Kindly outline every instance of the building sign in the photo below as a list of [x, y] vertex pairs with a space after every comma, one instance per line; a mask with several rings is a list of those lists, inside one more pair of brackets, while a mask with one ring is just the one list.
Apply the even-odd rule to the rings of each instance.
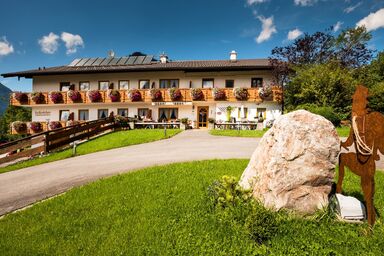
[[170, 106], [185, 105], [192, 105], [192, 102], [152, 102], [152, 105], [155, 106]]
[[35, 111], [35, 116], [50, 116], [51, 114], [51, 112], [49, 111]]

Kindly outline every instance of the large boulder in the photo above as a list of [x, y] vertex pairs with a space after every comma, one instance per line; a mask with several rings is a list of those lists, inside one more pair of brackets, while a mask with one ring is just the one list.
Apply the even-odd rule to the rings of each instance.
[[243, 188], [252, 190], [255, 198], [260, 200], [266, 207], [278, 210], [283, 208], [292, 210], [301, 214], [310, 214], [327, 205], [333, 179], [335, 166], [340, 149], [340, 140], [332, 123], [323, 117], [304, 110], [298, 110], [282, 116], [277, 119], [272, 127], [262, 138], [240, 180], [240, 184]]

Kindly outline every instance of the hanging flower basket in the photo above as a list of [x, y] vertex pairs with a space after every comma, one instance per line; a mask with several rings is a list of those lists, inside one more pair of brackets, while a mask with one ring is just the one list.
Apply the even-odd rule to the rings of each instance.
[[263, 100], [271, 97], [272, 95], [272, 90], [270, 86], [264, 86], [260, 88], [259, 88], [258, 92], [261, 99], [263, 99]]
[[204, 100], [204, 95], [203, 91], [199, 88], [195, 88], [191, 89], [191, 94], [192, 100], [196, 101], [200, 101]]
[[25, 93], [19, 92], [15, 92], [13, 95], [14, 99], [21, 103], [24, 103], [28, 101], [28, 95]]
[[169, 94], [172, 101], [180, 101], [182, 98], [182, 94], [180, 90], [181, 89], [175, 88], [170, 88], [169, 90]]
[[39, 122], [30, 122], [29, 125], [30, 128], [34, 133], [38, 133], [43, 131], [43, 127], [41, 123]]
[[60, 92], [56, 92], [56, 91], [54, 92], [50, 92], [49, 96], [51, 100], [54, 104], [61, 103], [63, 102], [63, 97], [61, 93]]
[[48, 124], [50, 130], [54, 130], [57, 129], [62, 128], [62, 126], [61, 122], [57, 121], [53, 121], [49, 122], [49, 126]]
[[12, 128], [18, 133], [23, 134], [21, 133], [26, 133], [27, 131], [27, 124], [24, 122], [20, 121], [16, 121], [12, 123]]
[[160, 90], [158, 89], [151, 89], [150, 92], [151, 100], [154, 101], [161, 101], [162, 99], [162, 94]]
[[113, 89], [108, 91], [108, 95], [112, 102], [119, 102], [120, 100], [120, 92], [117, 90]]
[[220, 88], [214, 88], [212, 92], [214, 100], [220, 101], [221, 100], [226, 100], [226, 94], [224, 89]]
[[31, 94], [31, 100], [37, 104], [40, 104], [44, 102], [45, 98], [46, 97], [42, 94], [44, 93], [38, 92], [34, 92], [32, 93]]
[[141, 92], [137, 89], [132, 89], [128, 91], [128, 96], [131, 100], [132, 102], [141, 101], [142, 99], [142, 97]]
[[245, 88], [234, 88], [233, 93], [236, 99], [242, 101], [247, 100], [249, 96], [248, 90]]
[[100, 92], [97, 90], [92, 90], [87, 92], [89, 100], [92, 102], [97, 102], [101, 101], [102, 97]]
[[79, 91], [71, 90], [70, 89], [67, 93], [68, 98], [70, 98], [73, 102], [77, 102], [81, 101], [81, 95]]

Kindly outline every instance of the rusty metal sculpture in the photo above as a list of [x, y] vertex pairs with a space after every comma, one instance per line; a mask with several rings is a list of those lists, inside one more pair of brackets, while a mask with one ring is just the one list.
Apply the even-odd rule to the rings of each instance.
[[348, 150], [348, 148], [354, 144], [355, 152], [343, 153], [339, 154], [339, 176], [336, 191], [337, 193], [341, 193], [345, 166], [349, 168], [352, 172], [361, 177], [361, 184], [366, 204], [368, 222], [371, 226], [374, 224], [376, 215], [375, 213], [374, 202], [375, 183], [374, 178], [376, 167], [375, 161], [381, 159], [378, 154], [378, 150], [384, 155], [384, 116], [378, 112], [369, 112], [367, 107], [368, 99], [368, 89], [363, 86], [358, 86], [353, 96], [352, 111], [352, 127], [349, 136], [346, 141], [341, 143], [342, 147]]

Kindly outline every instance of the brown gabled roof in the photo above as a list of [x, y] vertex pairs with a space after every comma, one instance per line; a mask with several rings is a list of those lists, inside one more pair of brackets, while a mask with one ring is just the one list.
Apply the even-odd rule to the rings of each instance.
[[71, 74], [94, 73], [130, 72], [147, 71], [188, 71], [192, 72], [207, 71], [238, 71], [247, 70], [270, 69], [271, 67], [268, 59], [241, 59], [234, 62], [227, 60], [203, 60], [181, 61], [172, 61], [167, 63], [163, 63], [156, 61], [147, 64], [133, 65], [121, 65], [79, 66], [70, 65], [66, 66], [61, 66], [46, 68], [42, 68], [31, 70], [16, 72], [2, 74], [3, 77], [20, 77], [31, 78], [34, 76], [50, 75]]

